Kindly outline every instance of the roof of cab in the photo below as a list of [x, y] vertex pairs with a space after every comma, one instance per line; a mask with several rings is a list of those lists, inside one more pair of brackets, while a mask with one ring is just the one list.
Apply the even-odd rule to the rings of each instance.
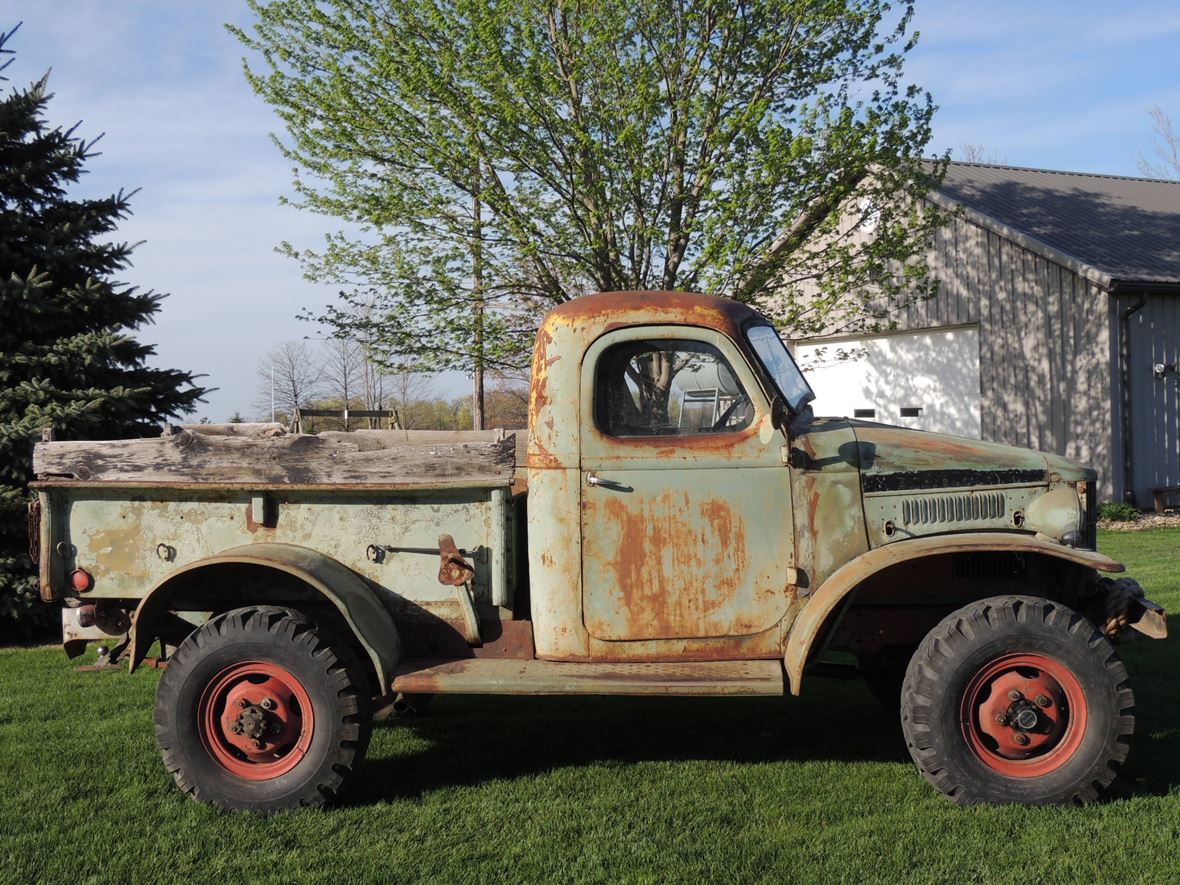
[[581, 361], [587, 347], [602, 334], [618, 328], [645, 325], [691, 325], [710, 329], [739, 342], [743, 326], [752, 321], [767, 322], [757, 311], [732, 299], [693, 293], [662, 291], [621, 291], [583, 296], [561, 304], [547, 315], [538, 331], [532, 366], [529, 414], [529, 442], [526, 463], [530, 470], [548, 468], [575, 469], [579, 463], [579, 400]]
[[764, 319], [757, 311], [747, 305], [728, 298], [697, 293], [670, 291], [635, 290], [598, 293], [575, 298], [556, 307], [546, 316], [545, 325], [599, 326], [598, 332], [621, 326], [645, 323], [668, 324], [689, 324], [713, 328], [735, 337], [743, 325], [751, 320]]

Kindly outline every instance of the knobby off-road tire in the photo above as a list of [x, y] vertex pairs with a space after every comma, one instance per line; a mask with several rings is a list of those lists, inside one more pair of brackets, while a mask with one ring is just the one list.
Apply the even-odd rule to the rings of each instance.
[[157, 689], [154, 718], [156, 739], [164, 764], [182, 791], [201, 802], [227, 810], [247, 810], [262, 813], [329, 804], [345, 789], [367, 748], [371, 727], [367, 678], [351, 650], [300, 613], [281, 607], [251, 606], [217, 616], [187, 638], [172, 657]]
[[1071, 804], [1093, 801], [1115, 779], [1118, 766], [1125, 760], [1134, 726], [1134, 701], [1126, 669], [1108, 640], [1086, 619], [1064, 605], [1034, 597], [1000, 596], [970, 604], [948, 616], [926, 636], [909, 664], [902, 694], [902, 726], [911, 755], [926, 779], [956, 804], [992, 803]]

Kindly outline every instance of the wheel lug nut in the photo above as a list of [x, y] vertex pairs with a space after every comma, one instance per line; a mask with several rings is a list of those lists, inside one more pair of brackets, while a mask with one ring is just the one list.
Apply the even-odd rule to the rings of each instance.
[[276, 706], [275, 701], [270, 698], [264, 698], [261, 702], [261, 707], [266, 710], [273, 710]]
[[1019, 745], [1023, 746], [1028, 744], [1029, 740], [1028, 736], [1023, 733], [1018, 732], [1014, 736], [1014, 741]]
[[231, 728], [232, 733], [237, 734], [242, 734], [242, 728], [239, 724], [234, 724]]
[[255, 749], [263, 749], [263, 743], [260, 739], [256, 739], [252, 741], [252, 747]]
[[238, 708], [245, 709], [248, 705], [248, 701], [244, 698], [240, 698], [237, 702]]
[[1013, 701], [1017, 701], [1021, 700], [1022, 696], [1021, 692], [1017, 690], [1013, 689], [1008, 694], [1009, 700]]
[[1035, 702], [1038, 706], [1043, 707], [1048, 707], [1051, 703], [1049, 698], [1043, 694], [1036, 697]]
[[1003, 713], [998, 713], [995, 718], [996, 724], [1003, 726], [1008, 725], [1008, 717]]

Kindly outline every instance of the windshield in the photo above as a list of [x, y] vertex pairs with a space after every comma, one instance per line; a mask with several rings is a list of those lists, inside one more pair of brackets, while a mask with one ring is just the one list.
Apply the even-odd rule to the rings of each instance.
[[814, 399], [815, 395], [785, 346], [773, 328], [766, 325], [757, 325], [748, 329], [746, 333], [748, 341], [793, 413], [798, 413], [806, 403]]

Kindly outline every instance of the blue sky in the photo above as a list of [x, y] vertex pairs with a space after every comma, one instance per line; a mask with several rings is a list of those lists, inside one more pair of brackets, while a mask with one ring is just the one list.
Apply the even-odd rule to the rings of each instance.
[[[67, 125], [82, 120], [81, 135], [106, 134], [78, 194], [95, 195], [139, 187], [131, 218], [120, 228], [120, 239], [143, 241], [124, 280], [169, 294], [156, 324], [141, 331], [141, 339], [158, 345], [160, 364], [206, 373], [206, 384], [220, 388], [198, 412], [221, 421], [237, 410], [250, 415], [257, 391], [256, 368], [262, 356], [279, 342], [309, 335], [309, 326], [293, 319], [300, 308], [316, 308], [334, 299], [333, 291], [303, 281], [295, 263], [274, 253], [275, 243], [315, 244], [333, 221], [277, 205], [290, 182], [289, 167], [268, 139], [278, 122], [268, 108], [252, 95], [241, 74], [241, 50], [222, 23], [250, 23], [245, 3], [215, 0], [192, 3], [140, 0], [41, 0], [33, 5], [2, 0], [0, 27], [25, 22], [10, 46], [19, 52], [7, 75], [21, 86], [52, 67], [50, 121]], [[1180, 82], [1175, 65], [1180, 27], [1180, 4], [1173, 2], [1124, 3], [932, 2], [920, 3], [915, 23], [922, 36], [908, 66], [909, 78], [930, 90], [939, 106], [931, 150], [958, 152], [962, 143], [981, 144], [1001, 163], [1135, 176], [1137, 150], [1148, 151], [1153, 134], [1146, 108], [1157, 103], [1180, 124]], [[464, 379], [453, 374], [436, 382], [436, 392], [455, 396], [466, 391]]]

